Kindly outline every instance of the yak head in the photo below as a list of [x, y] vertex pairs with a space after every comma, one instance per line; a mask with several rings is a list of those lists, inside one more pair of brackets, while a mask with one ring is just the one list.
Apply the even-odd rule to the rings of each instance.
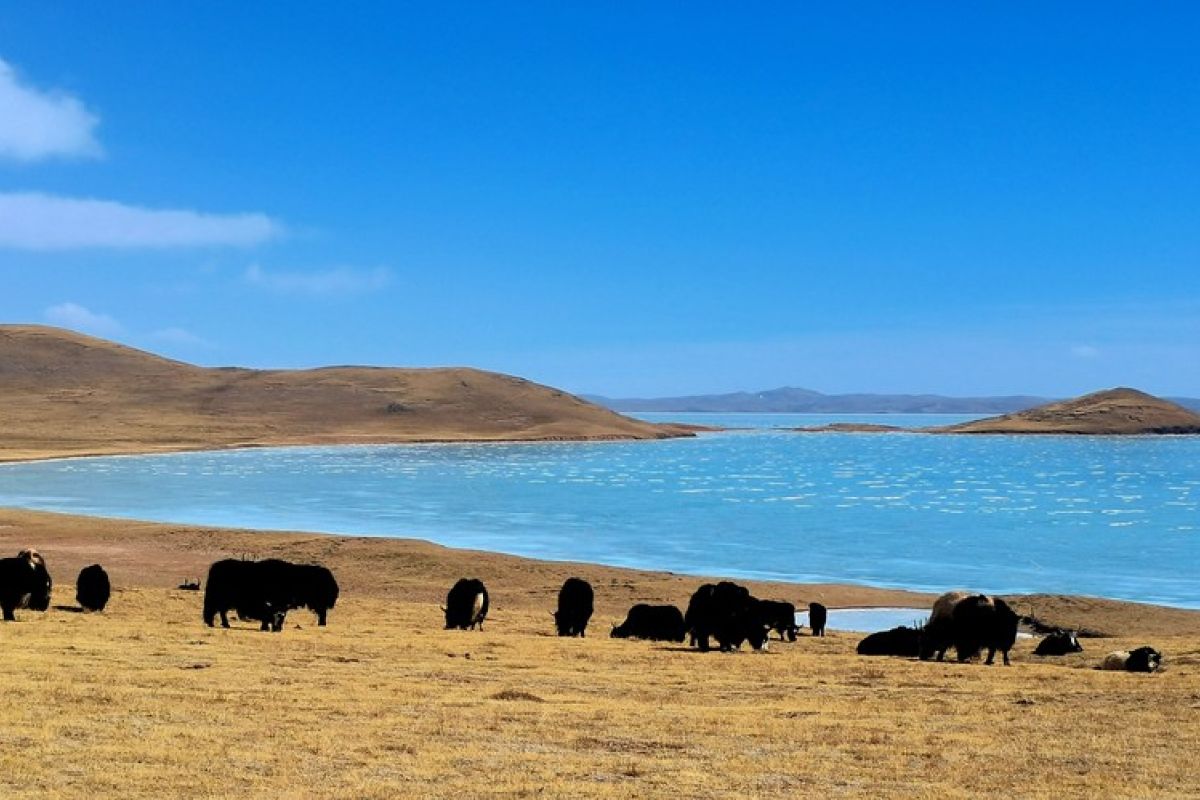
[[52, 579], [46, 567], [44, 558], [35, 550], [28, 548], [21, 551], [18, 555], [27, 562], [33, 573], [27, 586], [29, 590], [26, 607], [38, 611], [44, 611], [49, 608], [52, 590]]
[[571, 636], [574, 632], [571, 622], [561, 610], [557, 610], [553, 612], [550, 612], [555, 621], [555, 624], [558, 635], [562, 637]]
[[628, 638], [628, 633], [623, 627], [613, 622], [610, 634], [610, 638]]

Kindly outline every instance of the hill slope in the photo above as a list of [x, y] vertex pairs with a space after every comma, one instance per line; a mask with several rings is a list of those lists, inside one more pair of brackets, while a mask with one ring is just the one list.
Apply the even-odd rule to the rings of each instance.
[[1020, 412], [937, 429], [938, 432], [963, 433], [1098, 434], [1121, 435], [1154, 434], [1200, 434], [1200, 415], [1177, 404], [1131, 388], [1116, 388], [1046, 405]]
[[682, 435], [682, 430], [632, 420], [558, 390], [514, 377], [467, 368], [412, 369], [336, 367], [307, 370], [261, 370], [199, 367], [69, 331], [41, 326], [0, 325], [0, 460], [84, 454], [140, 452], [274, 444], [494, 440], [637, 439]]

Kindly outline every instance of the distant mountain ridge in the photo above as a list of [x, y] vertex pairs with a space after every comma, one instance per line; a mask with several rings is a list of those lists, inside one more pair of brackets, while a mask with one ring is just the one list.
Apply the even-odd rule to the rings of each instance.
[[876, 394], [872, 393], [826, 394], [804, 388], [783, 387], [767, 391], [657, 398], [611, 398], [585, 394], [586, 399], [614, 410], [626, 412], [715, 412], [802, 413], [955, 413], [1002, 414], [1034, 407], [1048, 402], [1047, 398], [1021, 395], [997, 397], [952, 397], [933, 394]]
[[[783, 387], [766, 391], [654, 398], [613, 398], [597, 395], [581, 395], [587, 400], [619, 412], [768, 413], [824, 413], [831, 414], [876, 413], [1006, 414], [1025, 410], [1053, 402], [1053, 398], [1028, 395], [956, 397], [933, 394], [893, 394], [871, 393], [829, 394], [799, 387]], [[1175, 403], [1194, 410], [1200, 410], [1200, 398], [1168, 398]]]

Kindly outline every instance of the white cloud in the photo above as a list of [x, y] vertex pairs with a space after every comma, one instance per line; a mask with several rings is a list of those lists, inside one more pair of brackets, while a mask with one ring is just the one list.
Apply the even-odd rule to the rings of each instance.
[[1092, 359], [1096, 358], [1100, 355], [1100, 351], [1097, 347], [1090, 345], [1083, 344], [1070, 347], [1070, 352], [1074, 357], [1084, 359]]
[[169, 327], [155, 331], [150, 334], [152, 338], [160, 342], [174, 345], [190, 347], [211, 347], [211, 342], [183, 328], [177, 327]]
[[185, 210], [148, 209], [105, 200], [69, 198], [31, 192], [0, 192], [0, 247], [47, 251], [92, 248], [160, 248], [210, 246], [252, 246], [280, 236], [285, 232], [282, 225], [262, 213], [211, 214]]
[[94, 129], [100, 120], [85, 108], [79, 100], [59, 91], [43, 91], [22, 83], [10, 65], [0, 59], [0, 157], [22, 161], [33, 161], [57, 156], [74, 157], [97, 157], [102, 155], [102, 148], [94, 136]]
[[122, 325], [112, 317], [104, 314], [93, 312], [81, 305], [71, 302], [65, 302], [45, 309], [45, 318], [51, 324], [81, 332], [107, 337], [119, 334], [123, 331]]
[[327, 270], [308, 272], [269, 271], [256, 264], [248, 268], [244, 277], [246, 282], [254, 286], [276, 292], [318, 296], [355, 294], [379, 290], [387, 286], [391, 279], [391, 272], [385, 268], [357, 269], [346, 267], [338, 267]]

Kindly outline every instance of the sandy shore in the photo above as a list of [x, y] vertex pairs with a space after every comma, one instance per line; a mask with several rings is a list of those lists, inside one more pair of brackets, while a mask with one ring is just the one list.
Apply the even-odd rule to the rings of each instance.
[[[0, 553], [33, 546], [44, 554], [58, 585], [57, 603], [68, 594], [79, 569], [91, 563], [103, 563], [118, 587], [173, 588], [186, 578], [202, 578], [211, 562], [224, 557], [275, 557], [324, 563], [334, 570], [346, 595], [422, 603], [439, 603], [454, 580], [465, 575], [478, 576], [488, 585], [494, 607], [524, 610], [550, 609], [563, 579], [574, 574], [591, 581], [597, 590], [597, 619], [616, 620], [635, 602], [673, 603], [683, 607], [694, 588], [707, 578], [659, 571], [637, 570], [582, 563], [546, 561], [488, 552], [448, 548], [422, 540], [343, 536], [301, 532], [283, 533], [109, 519], [0, 508]], [[1087, 628], [1114, 635], [1137, 631], [1146, 635], [1185, 635], [1200, 632], [1200, 612], [1104, 599], [1053, 595], [1010, 596], [1020, 613], [1033, 613], [1048, 624]], [[740, 580], [758, 596], [788, 600], [800, 606], [816, 600], [830, 607], [928, 607], [933, 594], [846, 584], [799, 584]]]

